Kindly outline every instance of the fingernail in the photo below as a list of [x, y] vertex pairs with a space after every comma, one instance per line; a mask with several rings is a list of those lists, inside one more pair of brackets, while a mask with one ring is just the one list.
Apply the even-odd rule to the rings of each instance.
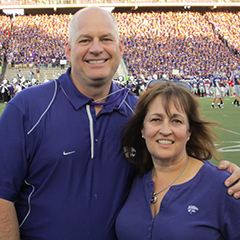
[[229, 195], [231, 195], [235, 192], [231, 189], [228, 191]]
[[[228, 181], [226, 181], [225, 184], [226, 186], [230, 186], [230, 182]], [[229, 190], [232, 191], [234, 190]]]
[[238, 194], [237, 192], [235, 195], [234, 193], [234, 197], [238, 199], [240, 196], [239, 192]]

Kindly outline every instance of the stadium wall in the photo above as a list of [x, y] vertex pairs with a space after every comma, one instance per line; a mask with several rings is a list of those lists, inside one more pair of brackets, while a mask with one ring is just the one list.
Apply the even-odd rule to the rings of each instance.
[[171, 10], [175, 9], [179, 11], [179, 9], [189, 10], [189, 9], [197, 11], [202, 8], [214, 10], [221, 9], [233, 11], [240, 10], [240, 0], [188, 0], [133, 0], [15, 0], [11, 1], [5, 0], [0, 0], [0, 10], [2, 10], [2, 14], [4, 14], [4, 10], [15, 9], [24, 9], [24, 15], [47, 14], [67, 14], [71, 13], [73, 14], [78, 10], [85, 7], [92, 6], [96, 6], [108, 8], [113, 9], [116, 11], [141, 11], [141, 8], [144, 12], [148, 9], [156, 11], [162, 9], [167, 9]]

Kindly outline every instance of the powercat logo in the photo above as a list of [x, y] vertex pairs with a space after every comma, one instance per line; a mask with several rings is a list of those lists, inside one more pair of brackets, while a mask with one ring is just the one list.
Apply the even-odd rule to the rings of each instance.
[[195, 206], [193, 205], [189, 205], [188, 208], [187, 208], [189, 213], [191, 214], [196, 213], [199, 209]]

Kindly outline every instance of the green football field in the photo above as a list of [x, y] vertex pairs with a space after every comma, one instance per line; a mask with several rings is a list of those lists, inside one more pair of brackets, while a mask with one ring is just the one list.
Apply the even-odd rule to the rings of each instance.
[[[224, 108], [222, 109], [217, 108], [213, 109], [211, 107], [212, 98], [198, 98], [202, 108], [202, 113], [205, 119], [217, 122], [221, 124], [222, 129], [217, 130], [217, 133], [220, 138], [222, 143], [217, 146], [222, 155], [222, 159], [231, 161], [235, 163], [240, 166], [240, 107], [236, 107], [232, 105], [234, 98], [226, 97], [224, 100]], [[0, 103], [0, 112], [1, 114], [6, 104]], [[219, 164], [215, 160], [211, 160], [215, 164]], [[217, 105], [217, 103], [214, 104]]]
[[[221, 109], [217, 108], [212, 109], [211, 106], [212, 98], [200, 98], [198, 99], [201, 104], [202, 108], [202, 113], [205, 119], [217, 122], [221, 124], [222, 129], [216, 131], [222, 142], [218, 145], [218, 149], [221, 153], [224, 160], [228, 160], [235, 163], [240, 166], [240, 107], [235, 107], [232, 103], [235, 98], [231, 97], [225, 97], [224, 102], [224, 108]], [[216, 164], [216, 161], [212, 160], [212, 162]], [[215, 107], [217, 104], [215, 101]]]
[[1, 114], [6, 104], [4, 103], [0, 103], [0, 114]]

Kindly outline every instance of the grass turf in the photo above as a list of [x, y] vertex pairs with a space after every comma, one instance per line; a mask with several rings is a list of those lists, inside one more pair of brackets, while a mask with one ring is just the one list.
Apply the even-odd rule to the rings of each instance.
[[[211, 106], [212, 98], [198, 98], [202, 108], [202, 114], [204, 118], [208, 120], [215, 121], [221, 124], [222, 129], [216, 130], [217, 133], [221, 140], [221, 143], [217, 146], [222, 155], [223, 160], [228, 160], [235, 163], [240, 167], [240, 123], [240, 107], [236, 107], [231, 103], [234, 101], [235, 97], [224, 97], [224, 108], [218, 109], [216, 101], [215, 104], [216, 108], [212, 109]], [[211, 160], [215, 164], [219, 164], [215, 160]]]

